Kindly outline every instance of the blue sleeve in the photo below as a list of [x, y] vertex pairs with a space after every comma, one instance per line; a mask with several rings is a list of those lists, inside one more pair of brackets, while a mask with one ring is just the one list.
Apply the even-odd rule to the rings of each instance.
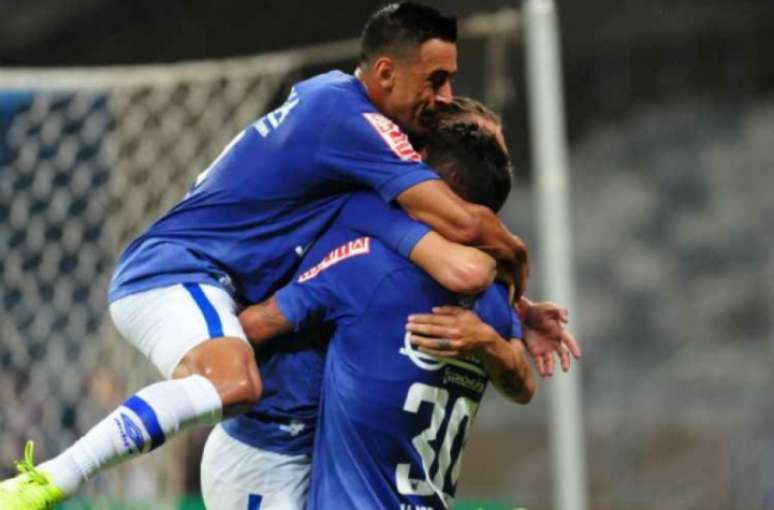
[[277, 291], [274, 296], [280, 310], [285, 317], [294, 326], [294, 332], [298, 332], [311, 324], [323, 322], [328, 314], [335, 306], [335, 295], [331, 292], [326, 279], [321, 279], [315, 282], [305, 284], [296, 280]]
[[431, 230], [427, 225], [413, 219], [398, 206], [383, 202], [375, 192], [359, 192], [353, 194], [341, 211], [337, 219], [337, 224], [355, 231], [378, 239], [387, 246], [404, 257], [409, 258], [410, 253], [419, 241]]
[[[302, 265], [302, 271], [288, 284], [275, 293], [276, 302], [286, 319], [292, 323], [296, 332], [312, 324], [323, 322], [332, 322], [341, 323], [347, 320], [357, 320], [361, 309], [366, 306], [376, 285], [385, 271], [389, 271], [391, 266], [384, 254], [389, 251], [376, 240], [366, 237], [360, 237], [348, 230], [335, 228], [317, 242], [323, 245], [313, 246]], [[351, 234], [343, 239], [335, 234], [343, 231]]]
[[377, 191], [385, 202], [389, 202], [408, 188], [425, 181], [440, 178], [431, 168], [423, 163], [418, 153], [414, 150], [407, 137], [395, 123], [375, 112], [344, 112], [339, 120], [330, 123], [321, 137], [318, 147], [318, 162], [331, 170], [336, 179], [344, 183], [360, 185]]

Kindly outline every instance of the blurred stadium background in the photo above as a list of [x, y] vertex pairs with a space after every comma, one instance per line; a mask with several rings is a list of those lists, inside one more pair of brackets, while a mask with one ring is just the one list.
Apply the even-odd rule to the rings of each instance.
[[[573, 327], [585, 349], [581, 381], [591, 510], [774, 509], [774, 155], [774, 14], [770, 0], [559, 1], [577, 275], [577, 307]], [[105, 289], [117, 254], [133, 235], [180, 197], [190, 182], [242, 126], [281, 101], [294, 81], [332, 67], [352, 70], [357, 49], [350, 41], [379, 2], [249, 2], [72, 0], [3, 0], [0, 7], [0, 476], [8, 475], [28, 436], [38, 441], [40, 459], [59, 452], [127, 393], [157, 378], [150, 366], [118, 338], [105, 312]], [[503, 218], [537, 250], [524, 71], [523, 22], [517, 1], [426, 1], [464, 16], [457, 93], [479, 97], [503, 114], [519, 176]], [[527, 408], [508, 406], [491, 391], [473, 430], [463, 464], [458, 508], [478, 508], [474, 502], [489, 502], [496, 508], [552, 509], [545, 384]], [[195, 507], [202, 432], [174, 443], [142, 461], [97, 478], [82, 495], [96, 508], [109, 508], [113, 499], [144, 508]], [[549, 299], [534, 277], [529, 293]]]

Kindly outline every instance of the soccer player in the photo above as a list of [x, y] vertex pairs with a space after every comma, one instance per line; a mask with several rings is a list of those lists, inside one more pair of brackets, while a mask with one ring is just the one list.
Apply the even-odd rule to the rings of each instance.
[[[534, 360], [539, 374], [545, 378], [553, 375], [556, 354], [563, 371], [568, 372], [572, 357], [580, 359], [580, 349], [572, 333], [564, 328], [570, 316], [566, 309], [552, 302], [534, 303], [523, 295], [516, 306], [524, 320], [525, 344]], [[494, 135], [501, 148], [508, 153], [502, 127], [502, 121], [499, 115], [477, 100], [462, 96], [456, 96], [449, 105], [443, 106], [435, 117], [436, 126], [443, 127], [458, 123], [474, 123], [486, 132]], [[417, 323], [432, 325], [437, 324], [442, 325], [449, 322], [448, 316], [430, 315], [415, 315]], [[422, 148], [426, 135], [415, 139], [415, 146]], [[438, 276], [430, 274], [437, 281], [442, 281]], [[450, 290], [450, 285], [444, 285]]]
[[291, 276], [299, 257], [333, 218], [353, 190], [371, 188], [386, 202], [394, 201], [450, 241], [488, 246], [498, 258], [525, 262], [526, 250], [522, 242], [506, 230], [491, 210], [462, 201], [421, 161], [404, 134], [422, 133], [424, 119], [439, 105], [451, 101], [451, 79], [456, 71], [456, 21], [430, 8], [408, 3], [387, 6], [373, 15], [363, 31], [362, 57], [356, 76], [334, 71], [296, 84], [284, 105], [245, 128], [199, 178], [189, 194], [126, 248], [110, 285], [110, 313], [118, 330], [159, 368], [165, 380], [140, 390], [62, 454], [33, 470], [30, 457], [20, 464], [22, 475], [0, 484], [0, 506], [9, 509], [47, 508], [73, 494], [84, 481], [105, 469], [160, 446], [173, 435], [197, 425], [217, 423], [225, 413], [235, 413], [258, 400], [262, 389], [252, 350], [237, 319], [238, 301], [259, 302]]
[[[250, 502], [261, 501], [261, 508], [304, 508], [327, 336], [317, 328], [310, 328], [261, 346], [257, 351], [264, 384], [264, 398], [248, 413], [226, 420], [209, 435], [202, 462], [202, 491], [207, 507], [214, 510], [249, 507]], [[407, 231], [416, 228], [400, 209], [386, 205], [372, 192], [362, 192], [353, 196], [344, 207], [335, 222], [335, 226], [359, 231], [359, 223], [365, 215], [385, 233], [391, 229]], [[440, 126], [449, 126], [456, 122], [474, 123], [494, 135], [505, 151], [499, 117], [479, 103], [466, 98], [455, 98], [450, 108], [445, 108], [438, 120]], [[536, 330], [526, 325], [525, 344], [539, 365], [548, 357], [552, 366], [554, 352], [559, 353], [564, 367], [567, 349], [577, 351], [577, 344], [566, 330], [561, 338], [550, 338], [541, 330]], [[429, 231], [411, 250], [411, 260], [453, 258], [464, 259], [466, 248], [446, 241]], [[251, 340], [262, 340], [275, 324], [259, 305], [240, 314], [243, 325]], [[441, 327], [458, 319], [457, 315], [419, 316], [411, 328], [421, 328], [441, 322]], [[306, 257], [296, 277], [313, 268], [318, 260]], [[442, 176], [450, 178], [452, 173], [447, 171]], [[436, 154], [435, 161], [439, 161], [441, 154]], [[441, 261], [441, 265], [455, 266]]]
[[[522, 343], [502, 340], [522, 336], [513, 323], [508, 292], [501, 284], [490, 287], [480, 298], [467, 300], [475, 311], [443, 311], [456, 318], [459, 331], [452, 346], [420, 336], [415, 340], [430, 352], [458, 358], [444, 359], [424, 354], [413, 346], [405, 325], [408, 315], [459, 302], [459, 297], [437, 285], [424, 272], [377, 241], [336, 223], [311, 249], [298, 276], [266, 302], [244, 310], [242, 318], [251, 339], [259, 339], [276, 330], [307, 327], [320, 321], [336, 326], [327, 353], [318, 427], [315, 442], [309, 508], [445, 508], [453, 498], [464, 439], [489, 378], [512, 400], [526, 403], [534, 390]], [[429, 158], [464, 197], [499, 210], [510, 188], [507, 158], [493, 137], [468, 124], [443, 128], [428, 144]], [[203, 475], [203, 492], [208, 498], [208, 487], [225, 495], [231, 486], [219, 487]], [[292, 442], [292, 434], [307, 436], [305, 420], [298, 420], [299, 427], [289, 430], [285, 441]], [[280, 347], [284, 338], [269, 344], [286, 352], [296, 352], [298, 345]], [[208, 441], [204, 462], [216, 462]], [[231, 436], [240, 427], [227, 421], [224, 427]], [[229, 468], [241, 470], [249, 449], [242, 449], [239, 466]], [[252, 323], [250, 315], [273, 318]], [[285, 479], [286, 485], [303, 485], [296, 479]], [[221, 450], [218, 459], [229, 457]], [[431, 334], [431, 329], [415, 328]], [[295, 458], [296, 468], [303, 459]]]

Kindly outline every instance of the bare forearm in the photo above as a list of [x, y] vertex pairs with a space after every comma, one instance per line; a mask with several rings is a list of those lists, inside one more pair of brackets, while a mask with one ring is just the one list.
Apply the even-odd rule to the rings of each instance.
[[458, 196], [443, 181], [426, 181], [408, 189], [397, 197], [397, 202], [414, 218], [427, 224], [448, 240], [464, 244], [485, 246], [499, 259], [519, 261], [526, 258], [526, 246], [519, 238], [510, 233], [494, 212], [486, 207], [466, 202]]
[[288, 321], [279, 308], [273, 296], [262, 303], [249, 306], [242, 311], [239, 315], [240, 322], [250, 342], [257, 345], [269, 339], [292, 331], [293, 325]]
[[512, 265], [518, 296], [525, 286], [528, 269], [528, 250], [523, 241], [509, 231], [497, 216], [489, 208], [469, 203], [461, 199], [442, 181], [427, 181], [409, 188], [397, 197], [397, 201], [407, 213], [416, 219], [425, 223], [447, 240], [462, 244], [473, 245], [482, 248], [497, 259], [507, 261]]
[[472, 295], [480, 293], [488, 287], [493, 281], [496, 267], [494, 259], [485, 253], [477, 249], [448, 241], [436, 232], [430, 232], [419, 241], [410, 254], [411, 261], [418, 265], [440, 284], [451, 291], [460, 294]]
[[481, 236], [481, 226], [479, 222], [480, 213], [475, 206], [464, 201], [455, 194], [447, 184], [439, 180], [433, 180], [418, 184], [408, 189], [399, 195], [396, 200], [406, 212], [419, 221], [425, 223], [449, 241], [465, 244], [476, 244]]
[[495, 387], [507, 398], [518, 403], [525, 404], [530, 401], [534, 393], [535, 388], [530, 367], [522, 343], [518, 341], [506, 341], [498, 335], [496, 341], [492, 341], [484, 350], [481, 356], [485, 369]]

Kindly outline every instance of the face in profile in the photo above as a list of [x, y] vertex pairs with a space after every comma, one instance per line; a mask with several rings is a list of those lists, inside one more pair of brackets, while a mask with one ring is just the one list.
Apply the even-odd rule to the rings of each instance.
[[387, 91], [384, 108], [386, 113], [396, 121], [410, 134], [423, 134], [430, 128], [429, 119], [440, 104], [449, 104], [453, 98], [451, 80], [457, 70], [457, 51], [456, 44], [438, 39], [430, 39], [422, 44], [414, 54], [394, 59], [393, 77]]

